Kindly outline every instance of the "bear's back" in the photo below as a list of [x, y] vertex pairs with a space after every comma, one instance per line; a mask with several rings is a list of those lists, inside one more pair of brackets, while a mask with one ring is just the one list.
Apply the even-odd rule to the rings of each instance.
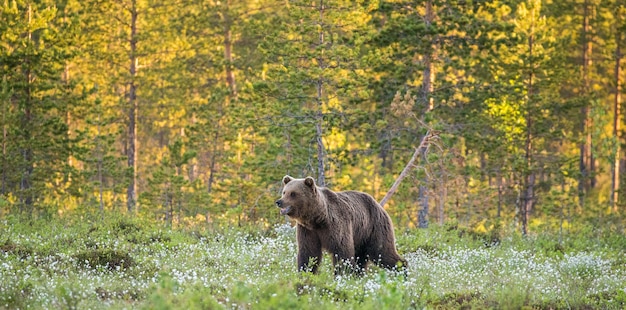
[[330, 214], [336, 221], [341, 222], [348, 220], [354, 224], [358, 224], [361, 228], [369, 227], [371, 223], [375, 223], [379, 221], [381, 216], [384, 216], [384, 210], [372, 196], [366, 193], [358, 191], [347, 191], [335, 192], [326, 188], [320, 188], [323, 197], [329, 209]]
[[346, 191], [335, 192], [325, 187], [321, 187], [323, 188], [319, 188], [320, 192], [321, 192], [326, 204], [330, 206], [338, 206], [343, 208], [350, 207], [365, 207], [370, 208], [379, 207], [378, 203], [374, 199], [371, 195], [363, 192], [350, 190]]

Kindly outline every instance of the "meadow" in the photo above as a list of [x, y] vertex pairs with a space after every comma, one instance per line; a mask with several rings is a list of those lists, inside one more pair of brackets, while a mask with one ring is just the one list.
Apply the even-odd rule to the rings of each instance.
[[397, 230], [398, 251], [408, 260], [410, 267], [407, 277], [373, 267], [362, 277], [333, 275], [329, 258], [326, 254], [319, 275], [297, 273], [295, 265], [296, 246], [294, 228], [287, 224], [264, 227], [197, 227], [173, 230], [160, 224], [122, 216], [107, 216], [107, 220], [97, 217], [36, 220], [25, 220], [11, 217], [0, 220], [0, 308], [13, 309], [365, 309], [521, 309], [622, 309], [626, 307], [626, 237], [621, 234], [588, 229], [572, 234], [536, 234], [523, 237], [517, 234], [498, 231], [479, 233], [449, 225], [424, 229]]

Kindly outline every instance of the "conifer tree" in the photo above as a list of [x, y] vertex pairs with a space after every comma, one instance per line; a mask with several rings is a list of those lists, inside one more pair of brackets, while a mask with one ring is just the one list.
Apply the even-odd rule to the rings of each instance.
[[[72, 28], [69, 21], [60, 17], [57, 8], [51, 3], [36, 3], [28, 1], [4, 2], [0, 15], [1, 39], [3, 43], [0, 48], [0, 62], [4, 65], [0, 68], [2, 75], [3, 121], [2, 180], [2, 190], [4, 195], [10, 195], [17, 198], [20, 211], [31, 214], [35, 211], [47, 211], [42, 204], [45, 198], [54, 197], [65, 188], [67, 179], [67, 159], [71, 152], [71, 148], [65, 116], [79, 98], [72, 92], [73, 85], [62, 79], [64, 67], [75, 55], [72, 46], [76, 28]], [[55, 184], [51, 188], [45, 184]]]
[[363, 79], [364, 70], [359, 62], [359, 57], [368, 34], [367, 25], [369, 7], [367, 3], [343, 1], [321, 1], [308, 2], [290, 2], [275, 32], [270, 32], [262, 46], [269, 63], [266, 75], [270, 86], [267, 95], [273, 98], [273, 120], [277, 126], [284, 128], [283, 134], [285, 145], [281, 146], [284, 151], [281, 157], [291, 160], [290, 166], [297, 175], [313, 174], [317, 176], [317, 183], [322, 186], [333, 183], [330, 178], [339, 178], [346, 158], [346, 134], [341, 126], [346, 123], [346, 119], [359, 117], [359, 111], [365, 112], [370, 108], [366, 105], [362, 105], [366, 95]]

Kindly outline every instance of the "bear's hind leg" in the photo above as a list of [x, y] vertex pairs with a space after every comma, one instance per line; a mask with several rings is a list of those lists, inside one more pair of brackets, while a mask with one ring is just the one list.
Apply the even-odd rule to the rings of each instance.
[[372, 255], [373, 259], [372, 260], [377, 266], [388, 269], [394, 271], [399, 271], [403, 273], [407, 277], [408, 265], [406, 260], [401, 257], [396, 253], [380, 253], [375, 255]]
[[367, 254], [363, 252], [364, 253], [357, 253], [356, 256], [356, 266], [357, 270], [356, 271], [358, 275], [363, 275], [367, 269], [368, 260], [368, 256]]

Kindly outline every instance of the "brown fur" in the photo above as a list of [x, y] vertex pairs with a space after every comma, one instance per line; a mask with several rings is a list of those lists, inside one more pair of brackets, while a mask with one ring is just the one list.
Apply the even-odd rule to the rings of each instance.
[[390, 217], [372, 196], [363, 192], [353, 191], [336, 192], [324, 187], [318, 187], [310, 176], [305, 179], [295, 179], [286, 175], [283, 179], [284, 186], [281, 199], [276, 201], [277, 206], [281, 209], [281, 214], [287, 215], [297, 222], [298, 264], [299, 271], [310, 271], [316, 273], [322, 258], [322, 249], [332, 254], [335, 273], [346, 271], [361, 273], [366, 269], [368, 260], [384, 268], [393, 269], [400, 267], [406, 271], [407, 263], [396, 251], [394, 231]]

